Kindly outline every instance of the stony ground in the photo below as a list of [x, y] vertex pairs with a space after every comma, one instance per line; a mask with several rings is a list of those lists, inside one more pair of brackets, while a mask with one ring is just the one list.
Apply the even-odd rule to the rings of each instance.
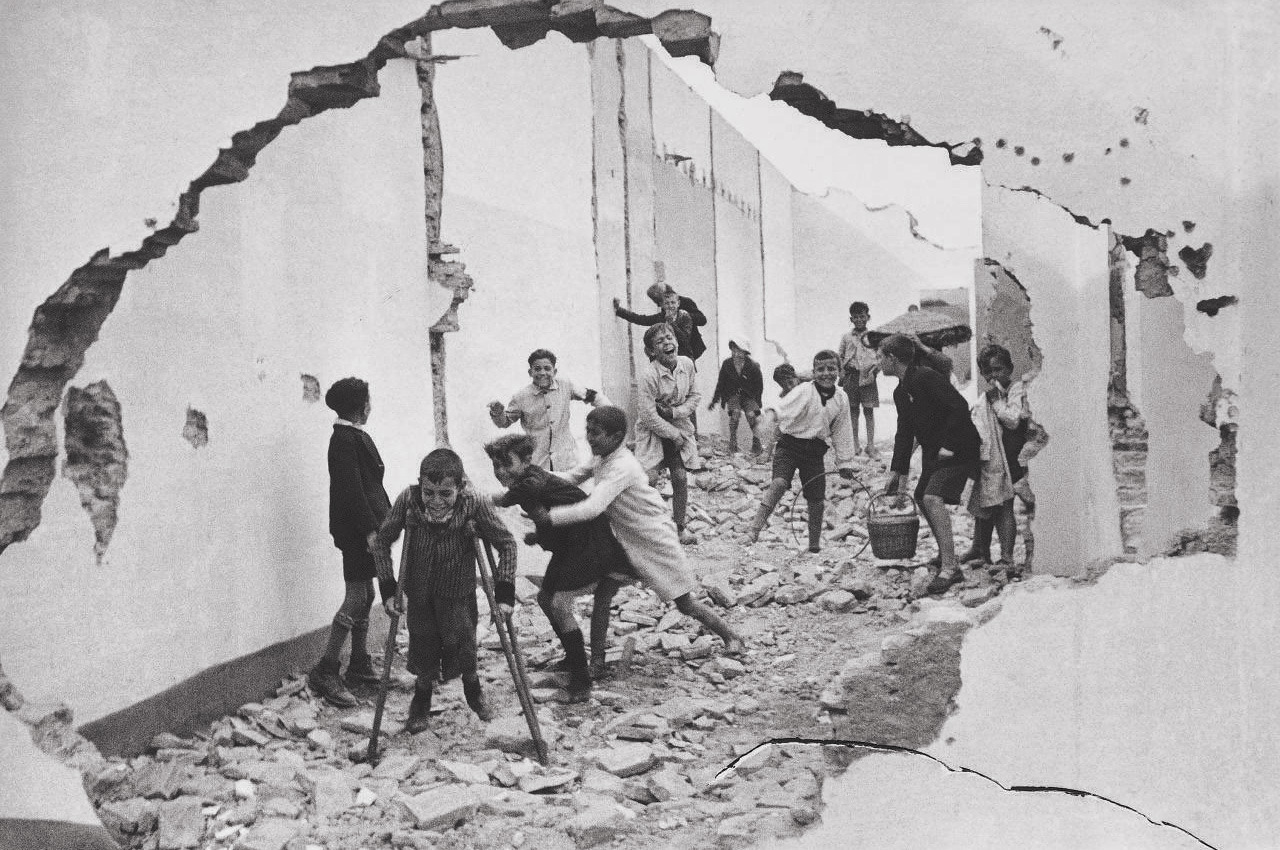
[[[545, 619], [531, 602], [517, 611], [516, 624], [529, 663], [542, 734], [552, 743], [550, 766], [531, 760], [527, 730], [496, 635], [482, 624], [482, 678], [500, 716], [486, 727], [466, 707], [457, 681], [438, 689], [431, 730], [413, 737], [400, 731], [414, 682], [396, 659], [379, 764], [363, 763], [374, 694], [365, 690], [360, 708], [339, 711], [313, 697], [301, 676], [285, 680], [274, 697], [242, 708], [195, 739], [160, 736], [147, 756], [113, 761], [85, 779], [103, 820], [127, 846], [165, 850], [188, 847], [260, 850], [495, 847], [566, 848], [603, 845], [622, 848], [741, 846], [800, 830], [820, 816], [820, 789], [829, 769], [822, 745], [787, 743], [758, 747], [773, 738], [830, 739], [831, 711], [846, 708], [836, 677], [844, 662], [903, 629], [930, 574], [918, 565], [936, 552], [925, 528], [912, 562], [876, 561], [866, 545], [866, 489], [883, 487], [884, 462], [862, 459], [854, 485], [830, 475], [827, 537], [822, 554], [805, 553], [804, 502], [786, 497], [760, 542], [747, 550], [738, 540], [768, 479], [768, 465], [706, 447], [708, 471], [698, 477], [691, 528], [702, 540], [688, 551], [709, 597], [747, 638], [748, 652], [738, 660], [719, 656], [720, 643], [641, 588], [624, 588], [615, 602], [610, 677], [597, 683], [590, 703], [563, 705], [562, 675], [550, 669], [560, 653]], [[1008, 576], [977, 569], [948, 594], [973, 607], [994, 596]], [[970, 524], [958, 513], [958, 543], [965, 545]]]

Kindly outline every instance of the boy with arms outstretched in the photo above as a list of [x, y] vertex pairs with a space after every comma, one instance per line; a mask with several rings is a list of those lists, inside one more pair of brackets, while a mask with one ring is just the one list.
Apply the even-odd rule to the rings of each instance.
[[[587, 521], [604, 514], [639, 578], [665, 602], [673, 602], [682, 613], [697, 620], [723, 640], [728, 653], [742, 652], [744, 645], [741, 637], [716, 614], [693, 598], [695, 585], [672, 519], [660, 495], [649, 483], [647, 475], [633, 454], [623, 444], [628, 430], [625, 412], [615, 407], [599, 407], [590, 412], [587, 418], [587, 441], [593, 452], [592, 462], [561, 476], [577, 485], [594, 478], [594, 488], [585, 500], [573, 504], [528, 511], [538, 528], [539, 536], [554, 528]], [[602, 604], [598, 593], [596, 605]]]
[[505, 428], [518, 421], [534, 442], [533, 462], [550, 470], [567, 470], [578, 466], [578, 448], [570, 430], [570, 402], [578, 399], [596, 407], [611, 403], [604, 395], [593, 389], [579, 387], [572, 381], [557, 377], [557, 358], [553, 352], [539, 347], [528, 356], [531, 384], [517, 391], [507, 406], [494, 399], [488, 406], [491, 420], [497, 428]]
[[[556, 528], [546, 526], [525, 538], [527, 543], [536, 543], [552, 553], [537, 599], [564, 648], [570, 679], [567, 687], [571, 703], [588, 700], [593, 677], [600, 678], [605, 674], [605, 657], [611, 600], [621, 583], [636, 578], [604, 515], [585, 522]], [[493, 502], [502, 508], [517, 505], [532, 515], [537, 509], [577, 503], [587, 498], [585, 491], [532, 463], [533, 443], [528, 435], [506, 435], [484, 446], [493, 463], [494, 475], [508, 491]], [[589, 670], [582, 633], [572, 607], [576, 597], [594, 589], [596, 595], [591, 622], [591, 662]]]
[[651, 359], [638, 377], [638, 391], [635, 458], [646, 471], [650, 484], [654, 483], [661, 468], [666, 467], [670, 472], [672, 488], [672, 511], [679, 541], [684, 544], [694, 544], [698, 540], [685, 529], [688, 495], [687, 470], [698, 471], [701, 467], [693, 416], [701, 399], [696, 383], [696, 373], [691, 359], [679, 355], [676, 337], [671, 326], [661, 322], [648, 328], [644, 335], [645, 352]]
[[499, 557], [495, 578], [495, 595], [503, 614], [513, 609], [517, 544], [489, 502], [467, 487], [461, 458], [449, 449], [435, 449], [421, 461], [419, 483], [401, 491], [374, 540], [380, 583], [391, 592], [383, 598], [388, 613], [399, 613], [389, 547], [404, 531], [405, 539], [401, 555], [409, 634], [408, 671], [418, 677], [405, 728], [413, 735], [427, 728], [435, 674], [442, 669], [445, 681], [461, 674], [467, 704], [486, 723], [494, 715], [484, 696], [477, 673], [476, 627], [477, 623], [475, 534], [497, 548]]
[[798, 470], [808, 508], [809, 552], [820, 552], [825, 505], [824, 457], [829, 448], [834, 448], [839, 475], [852, 480], [854, 452], [850, 411], [847, 397], [837, 385], [840, 368], [838, 356], [831, 350], [822, 350], [813, 357], [813, 381], [799, 382], [793, 370], [775, 369], [774, 376], [785, 392], [766, 414], [776, 425], [776, 437], [772, 454], [772, 479], [746, 537], [747, 545], [754, 544]]

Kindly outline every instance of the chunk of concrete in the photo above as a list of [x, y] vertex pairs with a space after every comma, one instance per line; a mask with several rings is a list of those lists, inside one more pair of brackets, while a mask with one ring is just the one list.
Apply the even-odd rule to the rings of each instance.
[[288, 843], [299, 836], [307, 826], [303, 822], [276, 818], [270, 818], [258, 822], [239, 839], [232, 850], [283, 850]]
[[374, 777], [393, 779], [398, 782], [406, 779], [416, 771], [421, 761], [418, 756], [397, 753], [387, 755], [374, 769], [372, 773]]
[[345, 774], [333, 768], [315, 768], [300, 773], [297, 778], [311, 796], [317, 816], [330, 818], [337, 817], [351, 807], [353, 799], [352, 790]]
[[519, 779], [518, 784], [521, 791], [531, 794], [542, 792], [553, 791], [564, 788], [578, 779], [578, 772], [566, 769], [550, 769], [543, 772], [531, 773]]
[[399, 801], [401, 808], [416, 824], [419, 829], [440, 831], [455, 828], [474, 816], [479, 803], [477, 797], [467, 786], [451, 785], [432, 789], [415, 796], [403, 798]]
[[565, 826], [566, 832], [572, 837], [579, 848], [588, 848], [611, 842], [616, 836], [620, 827], [625, 823], [626, 817], [617, 805], [598, 804], [589, 806], [569, 820]]
[[629, 744], [619, 747], [600, 750], [593, 753], [593, 759], [599, 767], [615, 776], [623, 778], [634, 776], [649, 771], [658, 761], [650, 748], [642, 744]]
[[853, 606], [855, 599], [853, 594], [844, 590], [837, 589], [824, 592], [818, 599], [821, 606], [828, 611], [838, 613], [846, 612]]
[[159, 807], [159, 827], [158, 844], [159, 850], [178, 850], [198, 846], [204, 833], [205, 819], [202, 811], [204, 802], [196, 797], [184, 796], [171, 801], [162, 802]]
[[489, 784], [489, 773], [482, 768], [474, 764], [437, 759], [435, 763], [457, 780], [464, 783], [485, 785]]

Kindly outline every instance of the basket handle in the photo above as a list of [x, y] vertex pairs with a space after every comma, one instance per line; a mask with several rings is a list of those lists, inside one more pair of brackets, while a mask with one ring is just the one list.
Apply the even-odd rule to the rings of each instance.
[[916, 513], [917, 507], [915, 501], [912, 496], [906, 493], [889, 494], [881, 493], [872, 497], [868, 503], [868, 517], [876, 516], [875, 505], [877, 500], [886, 498], [901, 499], [906, 499], [910, 504], [912, 509], [912, 513]]

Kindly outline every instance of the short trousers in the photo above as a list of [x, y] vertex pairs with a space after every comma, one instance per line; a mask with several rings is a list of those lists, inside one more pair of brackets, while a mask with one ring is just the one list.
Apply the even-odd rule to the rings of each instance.
[[742, 397], [740, 394], [734, 394], [727, 399], [725, 405], [728, 412], [731, 415], [738, 412], [745, 413], [748, 417], [758, 415], [761, 411], [761, 406], [755, 399]]
[[978, 463], [956, 463], [949, 460], [941, 464], [925, 462], [914, 493], [917, 504], [927, 495], [942, 497], [945, 504], [958, 505], [967, 482], [977, 477], [978, 471]]
[[825, 498], [825, 472], [824, 457], [828, 447], [823, 441], [815, 439], [801, 439], [785, 433], [779, 436], [774, 453], [772, 468], [772, 478], [786, 480], [789, 487], [796, 470], [799, 470], [803, 494], [807, 501], [817, 501]]
[[376, 568], [373, 554], [363, 548], [359, 549], [353, 548], [340, 550], [342, 553], [344, 582], [357, 582], [376, 578]]
[[408, 598], [406, 617], [409, 634], [407, 668], [410, 673], [434, 680], [436, 672], [441, 672], [443, 679], [447, 681], [460, 675], [474, 675], [477, 670], [476, 626], [478, 619], [478, 608], [474, 593], [462, 598]]
[[856, 373], [846, 373], [840, 384], [849, 398], [851, 407], [860, 406], [864, 408], [872, 408], [880, 405], [879, 389], [876, 380], [864, 385], [859, 384], [859, 377]]

